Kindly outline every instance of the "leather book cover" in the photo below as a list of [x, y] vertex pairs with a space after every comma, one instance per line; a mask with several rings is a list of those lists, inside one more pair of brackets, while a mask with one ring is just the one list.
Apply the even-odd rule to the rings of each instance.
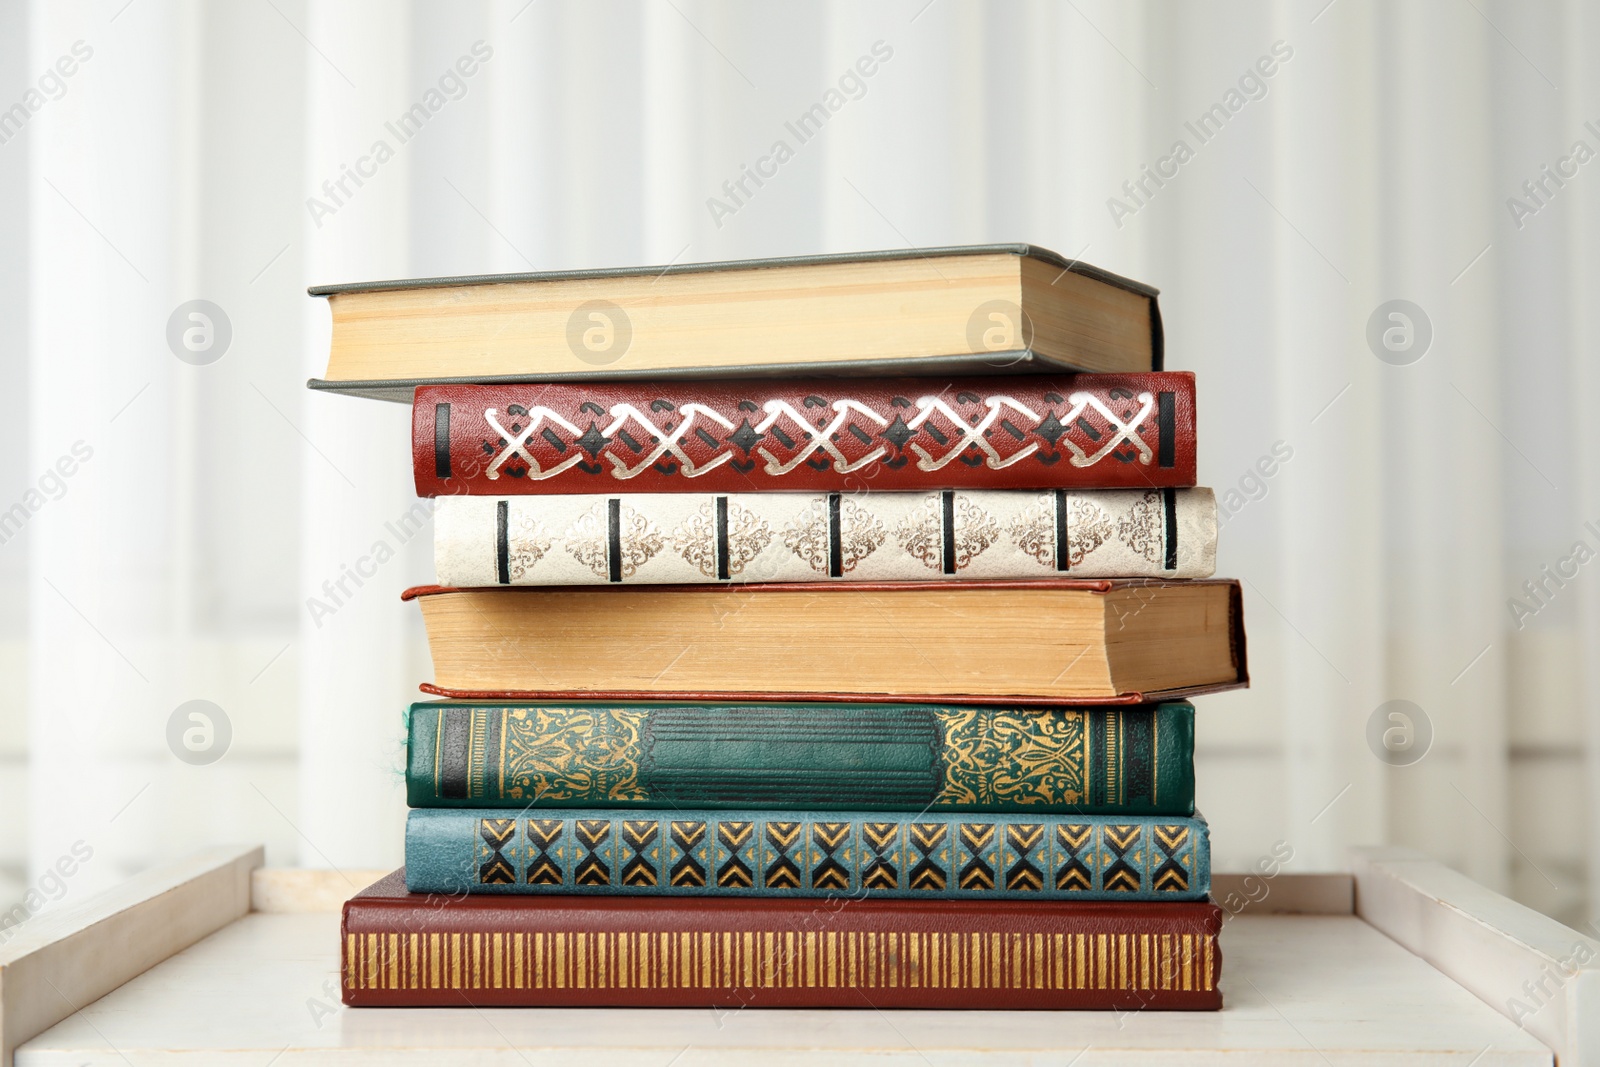
[[[1177, 700], [1249, 685], [1241, 590], [1236, 580], [1058, 579], [1033, 580], [822, 583], [753, 583], [741, 586], [682, 585], [623, 590], [588, 587], [520, 587], [477, 589], [413, 586], [401, 598], [421, 602], [437, 679], [420, 685], [422, 692], [446, 698], [495, 701], [767, 701], [1069, 706], [1121, 706]], [[1095, 650], [1097, 671], [1115, 651], [1158, 641], [1169, 654], [1177, 642], [1203, 640], [1209, 662], [1202, 671], [1152, 669], [1139, 684], [1078, 685], [1070, 671]], [[1070, 597], [1108, 598], [1097, 627], [1118, 637], [1100, 649], [1038, 621]], [[1189, 628], [1145, 629], [1158, 613], [1146, 609], [1169, 594], [1202, 595], [1216, 607]], [[783, 636], [771, 649], [805, 648], [806, 656], [764, 656], [745, 669], [752, 642], [740, 639], [754, 619]], [[877, 671], [868, 683], [836, 664], [859, 664], [867, 653]], [[1028, 628], [1024, 644], [1002, 641], [995, 634], [1010, 624]], [[885, 624], [917, 613], [901, 604], [913, 605], [930, 621], [926, 627]], [[1020, 648], [1029, 656], [996, 668], [996, 659]], [[906, 663], [904, 686], [891, 676]]]
[[434, 567], [439, 584], [458, 587], [718, 584], [1125, 577], [1204, 579], [1214, 574], [1218, 519], [1212, 489], [1002, 490], [845, 493], [636, 494], [440, 499], [434, 511]]
[[675, 380], [423, 385], [413, 399], [413, 456], [416, 490], [420, 496], [641, 493], [985, 489], [1164, 488], [1196, 484], [1194, 377], [1185, 371], [1134, 374], [1062, 374], [964, 378]]
[[1191, 815], [1193, 810], [1193, 705], [1175, 702], [1148, 707], [1066, 709], [943, 705], [751, 703], [726, 704], [543, 702], [508, 704], [430, 703], [412, 705], [408, 721], [407, 800], [413, 808], [494, 808], [783, 809]]
[[485, 1007], [652, 1007], [739, 1008], [1219, 1010], [1221, 908], [1207, 902], [1157, 904], [845, 899], [833, 901], [444, 896], [406, 893], [402, 868], [345, 902], [341, 924], [342, 1001], [350, 1006]]
[[536, 895], [853, 898], [1194, 901], [1205, 897], [1211, 880], [1208, 828], [1200, 816], [993, 815], [978, 813], [821, 812], [771, 809], [646, 811], [605, 809], [509, 812], [494, 809], [413, 809], [408, 814], [405, 845], [408, 888], [415, 892]]

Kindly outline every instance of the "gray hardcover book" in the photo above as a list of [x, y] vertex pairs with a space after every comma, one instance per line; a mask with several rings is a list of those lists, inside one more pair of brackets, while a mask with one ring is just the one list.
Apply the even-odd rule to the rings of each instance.
[[727, 378], [765, 376], [955, 375], [1075, 370], [1104, 372], [1161, 369], [1164, 344], [1156, 290], [1034, 245], [996, 244], [692, 264], [386, 281], [313, 287], [310, 295], [328, 298], [335, 323], [326, 377], [308, 381], [309, 388], [410, 403], [414, 388], [424, 384]]

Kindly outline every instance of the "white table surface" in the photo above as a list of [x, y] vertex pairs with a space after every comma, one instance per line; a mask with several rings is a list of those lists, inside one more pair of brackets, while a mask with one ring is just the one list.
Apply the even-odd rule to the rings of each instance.
[[539, 1064], [641, 1064], [659, 1067], [805, 1062], [944, 1065], [994, 1063], [1086, 1067], [1102, 1064], [1447, 1064], [1462, 1067], [1553, 1063], [1551, 1051], [1457, 984], [1355, 916], [1243, 915], [1229, 921], [1222, 935], [1225, 1009], [1217, 1013], [1003, 1012], [597, 1009], [348, 1009], [338, 1003], [338, 915], [330, 913], [275, 914], [252, 912], [65, 1019], [17, 1049], [16, 1067], [204, 1065], [391, 1064], [466, 1064], [487, 1067]]

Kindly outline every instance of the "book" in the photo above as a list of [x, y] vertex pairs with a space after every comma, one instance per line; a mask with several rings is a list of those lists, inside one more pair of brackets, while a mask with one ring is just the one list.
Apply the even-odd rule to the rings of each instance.
[[1103, 373], [1161, 370], [1162, 334], [1156, 290], [1031, 245], [986, 245], [667, 266], [411, 280], [314, 287], [309, 293], [328, 298], [333, 336], [325, 376], [308, 386], [410, 403], [418, 385], [465, 381], [498, 382], [829, 374], [954, 374], [1068, 369]]
[[405, 836], [406, 885], [411, 892], [588, 895], [940, 898], [967, 900], [1197, 900], [1205, 898], [1210, 880], [1208, 827], [1199, 816], [990, 815], [867, 811], [825, 812], [766, 809], [723, 811], [692, 809], [652, 812], [596, 808], [565, 812], [511, 813], [493, 809], [411, 809]]
[[1121, 375], [1040, 375], [955, 379], [755, 379], [721, 382], [652, 381], [426, 386], [416, 389], [412, 411], [414, 479], [419, 496], [700, 492], [1187, 487], [1196, 483], [1194, 375], [1171, 372]]
[[642, 494], [496, 498], [463, 496], [438, 499], [434, 512], [436, 580], [447, 586], [844, 582], [1044, 578], [1060, 576], [1206, 578], [1214, 573], [1218, 515], [1212, 490], [1203, 489], [965, 490], [842, 493]]
[[1185, 703], [1106, 709], [860, 704], [607, 704], [566, 702], [521, 704], [419, 703], [409, 709], [407, 799], [413, 808], [779, 808], [1190, 815], [1193, 810], [1193, 706]]
[[761, 584], [731, 586], [414, 588], [401, 595], [421, 605], [436, 677], [423, 691], [456, 698], [511, 699], [859, 700], [899, 702], [1138, 704], [1248, 684], [1240, 589], [1232, 580], [1059, 580]]
[[350, 1006], [481, 1007], [657, 1007], [766, 1008], [1219, 1010], [1221, 908], [1206, 902], [1158, 904], [854, 899], [827, 900], [439, 896], [406, 892], [402, 868], [359, 893], [343, 905], [340, 935], [342, 1000]]

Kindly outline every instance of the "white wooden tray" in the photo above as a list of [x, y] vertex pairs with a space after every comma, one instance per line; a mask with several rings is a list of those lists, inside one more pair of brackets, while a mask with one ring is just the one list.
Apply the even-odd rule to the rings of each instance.
[[338, 996], [338, 904], [381, 873], [261, 870], [261, 849], [216, 849], [139, 877], [93, 900], [29, 923], [0, 953], [0, 1067], [49, 1065], [290, 1064], [647, 1064], [656, 1067], [774, 1063], [1052, 1064], [1407, 1064], [1600, 1066], [1600, 945], [1413, 852], [1360, 849], [1348, 874], [1216, 877], [1213, 894], [1233, 915], [1222, 932], [1224, 1011], [1213, 1013], [436, 1009], [346, 1009]]

